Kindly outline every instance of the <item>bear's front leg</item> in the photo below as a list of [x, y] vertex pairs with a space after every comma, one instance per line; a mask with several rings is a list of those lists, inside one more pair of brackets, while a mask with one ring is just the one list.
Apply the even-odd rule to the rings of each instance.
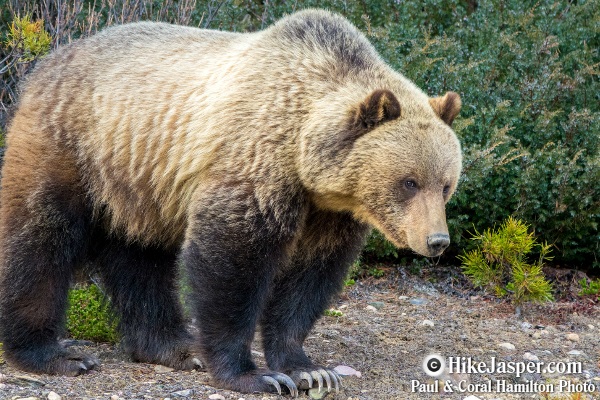
[[320, 390], [325, 385], [330, 392], [334, 387], [338, 391], [341, 379], [335, 371], [314, 363], [305, 355], [302, 345], [315, 323], [329, 305], [334, 295], [340, 291], [349, 267], [357, 257], [364, 243], [364, 239], [368, 229], [365, 225], [354, 221], [349, 214], [328, 212], [314, 210], [308, 214], [306, 225], [289, 267], [278, 274], [261, 319], [266, 360], [270, 368], [288, 374], [299, 388], [306, 389], [318, 386]]
[[199, 329], [199, 347], [204, 361], [216, 384], [221, 387], [242, 392], [281, 392], [281, 387], [287, 387], [292, 395], [297, 396], [297, 387], [287, 375], [275, 371], [258, 369], [251, 358], [251, 346], [258, 319], [263, 309], [276, 271], [287, 256], [287, 249], [295, 231], [294, 218], [289, 218], [287, 225], [270, 210], [261, 209], [251, 184], [237, 183], [227, 186], [202, 187], [202, 193], [194, 200], [195, 208], [189, 224], [182, 255], [192, 289], [192, 302]]

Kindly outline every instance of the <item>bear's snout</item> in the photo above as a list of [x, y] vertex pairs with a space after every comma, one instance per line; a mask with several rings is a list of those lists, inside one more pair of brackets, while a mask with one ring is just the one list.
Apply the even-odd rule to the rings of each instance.
[[450, 243], [450, 239], [448, 234], [437, 233], [427, 237], [427, 245], [430, 252], [433, 256], [439, 255], [448, 247]]

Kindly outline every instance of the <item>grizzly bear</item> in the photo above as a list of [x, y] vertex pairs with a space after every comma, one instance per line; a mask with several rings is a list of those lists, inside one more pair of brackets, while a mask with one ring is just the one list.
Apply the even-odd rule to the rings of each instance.
[[[340, 288], [370, 229], [376, 227], [394, 244], [427, 256], [437, 256], [449, 245], [444, 206], [455, 190], [461, 169], [461, 148], [450, 126], [462, 105], [456, 92], [432, 99], [382, 60], [368, 40], [344, 18], [326, 11], [308, 10], [288, 16], [261, 32], [241, 34], [146, 22], [117, 26], [62, 48], [45, 58], [28, 78], [9, 129], [0, 196], [0, 336], [7, 360], [20, 369], [40, 373], [78, 375], [98, 366], [97, 358], [61, 347], [68, 287], [77, 268], [88, 265], [100, 277], [118, 317], [123, 346], [135, 361], [163, 364], [178, 369], [195, 369], [201, 359], [217, 386], [243, 392], [280, 391], [282, 386], [295, 396], [300, 388], [325, 385], [329, 391], [340, 384], [337, 373], [312, 361], [303, 350], [304, 339]], [[193, 315], [197, 322], [198, 338], [187, 332], [177, 296], [177, 264], [184, 267], [190, 283]], [[259, 326], [268, 369], [260, 369], [253, 363], [250, 345]]]

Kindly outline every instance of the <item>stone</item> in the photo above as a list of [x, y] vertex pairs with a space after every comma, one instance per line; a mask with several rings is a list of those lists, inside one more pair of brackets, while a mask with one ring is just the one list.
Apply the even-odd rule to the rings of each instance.
[[385, 305], [385, 303], [376, 301], [378, 302], [372, 302], [368, 304], [372, 306], [374, 307], [378, 310], [382, 309]]
[[16, 381], [17, 384], [22, 385], [24, 384], [35, 387], [44, 386], [46, 385], [46, 383], [34, 377], [26, 375], [15, 375], [13, 381]]
[[425, 320], [421, 322], [421, 325], [428, 327], [434, 327], [434, 325], [435, 325], [433, 321], [429, 320]]
[[166, 373], [173, 372], [174, 370], [173, 368], [161, 365], [157, 365], [154, 367], [154, 371], [157, 373]]
[[535, 355], [529, 352], [527, 352], [523, 355], [523, 359], [527, 361], [533, 362], [537, 362], [536, 363], [540, 361], [538, 356]]
[[57, 392], [51, 391], [52, 392], [48, 393], [47, 399], [50, 400], [61, 400], [61, 396], [56, 393]]
[[423, 305], [427, 303], [427, 300], [426, 300], [422, 298], [413, 298], [409, 300], [410, 303], [414, 305]]
[[361, 373], [351, 367], [343, 365], [340, 365], [334, 368], [335, 373], [336, 371], [339, 375], [344, 376], [356, 376], [360, 378], [361, 377]]
[[580, 338], [578, 334], [574, 333], [570, 333], [566, 335], [566, 339], [573, 342], [579, 342], [580, 340]]
[[172, 395], [180, 397], [189, 397], [195, 392], [191, 389], [186, 389], [188, 390], [182, 390], [172, 393]]
[[209, 397], [209, 399], [214, 400], [225, 400], [225, 397], [219, 394], [215, 393], [216, 394], [211, 394]]
[[313, 389], [309, 389], [308, 393], [310, 398], [316, 400], [324, 399], [325, 397], [329, 392], [325, 389], [320, 390], [317, 388], [311, 388]]
[[506, 350], [513, 351], [516, 349], [514, 345], [510, 343], [507, 342], [503, 343], [502, 343], [498, 346]]
[[533, 327], [531, 323], [525, 321], [521, 323], [521, 328], [524, 330], [528, 330], [532, 328]]

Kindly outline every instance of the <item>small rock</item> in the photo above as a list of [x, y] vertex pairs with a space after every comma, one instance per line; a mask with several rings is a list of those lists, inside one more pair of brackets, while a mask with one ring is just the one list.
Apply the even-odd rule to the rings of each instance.
[[529, 352], [527, 352], [523, 355], [523, 359], [527, 361], [536, 362], [540, 362], [539, 357]]
[[594, 325], [589, 324], [588, 327], [589, 330], [594, 330], [595, 329]]
[[398, 299], [401, 300], [408, 300], [409, 297], [407, 296], [399, 296]]
[[374, 307], [378, 310], [382, 309], [385, 305], [383, 302], [372, 302], [368, 304]]
[[464, 400], [482, 400], [478, 397], [473, 395], [469, 395], [468, 397], [464, 398]]
[[425, 320], [421, 322], [421, 325], [428, 327], [434, 327], [434, 322], [430, 320]]
[[426, 300], [422, 298], [413, 298], [409, 300], [410, 303], [414, 305], [423, 305], [427, 303], [427, 300]]
[[540, 339], [542, 335], [541, 334], [540, 332], [534, 332], [532, 336], [535, 339]]
[[502, 343], [498, 346], [506, 350], [513, 351], [516, 349], [514, 345], [510, 343], [507, 342], [503, 343]]
[[6, 388], [6, 385], [2, 383], [0, 383], [0, 390], [2, 390]]
[[361, 376], [361, 372], [360, 372], [356, 370], [351, 367], [343, 365], [336, 366], [333, 370], [342, 376], [357, 376], [359, 379]]
[[61, 400], [61, 396], [56, 393], [57, 392], [51, 391], [50, 390], [50, 394], [49, 392], [47, 398], [49, 400]]
[[238, 400], [247, 400], [244, 398], [238, 398]]
[[36, 387], [39, 386], [44, 386], [47, 384], [46, 383], [36, 378], [30, 376], [24, 375], [15, 375], [13, 380], [17, 382], [16, 383], [20, 385], [27, 384], [27, 385]]
[[189, 397], [195, 392], [191, 389], [187, 389], [189, 390], [182, 390], [175, 392], [172, 393], [172, 395], [182, 397]]
[[572, 350], [567, 353], [570, 355], [576, 355], [576, 356], [584, 354], [581, 351], [577, 350]]
[[370, 311], [374, 312], [378, 310], [373, 306], [372, 305], [368, 305], [365, 309], [369, 311]]
[[166, 373], [173, 372], [174, 370], [173, 368], [161, 365], [157, 365], [154, 367], [154, 371], [157, 373]]
[[219, 394], [216, 393], [209, 396], [209, 399], [214, 400], [225, 400], [225, 397]]
[[39, 398], [35, 397], [19, 397], [14, 400], [39, 400]]
[[579, 342], [580, 340], [580, 338], [578, 334], [574, 333], [570, 333], [566, 335], [566, 339], [573, 342]]
[[120, 397], [117, 395], [112, 395], [111, 398], [111, 400], [120, 400]]
[[329, 393], [328, 391], [324, 389], [320, 390], [317, 388], [311, 388], [313, 389], [309, 389], [308, 393], [310, 398], [315, 400], [324, 399], [327, 394]]
[[548, 336], [550, 335], [550, 331], [546, 329], [542, 329], [544, 330], [540, 330], [539, 332], [541, 336]]
[[532, 324], [531, 324], [527, 322], [523, 322], [521, 323], [521, 327], [523, 330], [527, 330], [532, 328], [533, 327]]

